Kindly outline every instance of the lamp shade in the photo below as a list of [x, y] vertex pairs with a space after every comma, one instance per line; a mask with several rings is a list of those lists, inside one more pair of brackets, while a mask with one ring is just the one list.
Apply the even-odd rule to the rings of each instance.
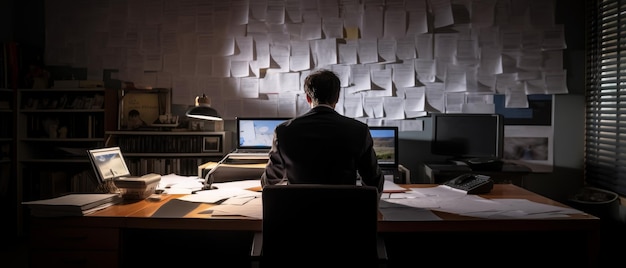
[[221, 121], [223, 120], [217, 111], [211, 107], [210, 106], [200, 105], [201, 106], [196, 106], [191, 108], [186, 112], [186, 116], [192, 118], [200, 119], [204, 120]]
[[187, 110], [186, 115], [188, 117], [198, 119], [216, 121], [221, 121], [223, 120], [217, 111], [210, 106], [210, 100], [204, 93], [202, 97], [197, 97], [195, 101], [195, 106]]

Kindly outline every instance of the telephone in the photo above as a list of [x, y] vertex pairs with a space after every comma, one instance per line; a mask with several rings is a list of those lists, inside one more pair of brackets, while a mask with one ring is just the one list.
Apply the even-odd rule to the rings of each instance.
[[445, 182], [444, 185], [457, 189], [465, 191], [469, 194], [483, 194], [488, 193], [492, 190], [494, 182], [489, 176], [477, 174], [466, 173]]

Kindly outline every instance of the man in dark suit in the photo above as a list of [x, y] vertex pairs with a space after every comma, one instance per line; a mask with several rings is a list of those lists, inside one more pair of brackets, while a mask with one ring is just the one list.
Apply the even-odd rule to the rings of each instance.
[[269, 154], [269, 160], [261, 179], [262, 186], [277, 184], [338, 184], [355, 185], [357, 180], [357, 171], [363, 185], [374, 186], [382, 193], [384, 179], [373, 148], [373, 142], [368, 126], [364, 123], [337, 113], [334, 109], [338, 101], [340, 93], [340, 79], [330, 70], [318, 70], [307, 76], [304, 82], [304, 88], [307, 102], [311, 105], [311, 110], [304, 114], [288, 120], [276, 127], [272, 148]]

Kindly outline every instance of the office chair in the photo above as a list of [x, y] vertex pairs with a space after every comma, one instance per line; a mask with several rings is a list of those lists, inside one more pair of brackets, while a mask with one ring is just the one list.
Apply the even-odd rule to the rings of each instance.
[[386, 267], [387, 255], [384, 240], [377, 233], [379, 193], [375, 187], [350, 185], [289, 184], [291, 185], [273, 185], [264, 187], [262, 194], [263, 210], [262, 232], [255, 234], [252, 248], [253, 266], [270, 267], [324, 267], [342, 264], [352, 267]]

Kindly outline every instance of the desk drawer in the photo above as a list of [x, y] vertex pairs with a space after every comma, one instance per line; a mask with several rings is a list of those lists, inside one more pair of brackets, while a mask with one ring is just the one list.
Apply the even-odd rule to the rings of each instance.
[[104, 268], [119, 267], [118, 251], [66, 251], [46, 250], [44, 251], [36, 250], [30, 252], [30, 267], [33, 268], [43, 267], [47, 268], [54, 267], [82, 267], [97, 268], [101, 267]]
[[31, 231], [30, 240], [31, 242], [30, 247], [33, 249], [67, 249], [90, 250], [111, 250], [116, 251], [119, 247], [120, 234], [119, 229], [109, 228], [33, 228]]

